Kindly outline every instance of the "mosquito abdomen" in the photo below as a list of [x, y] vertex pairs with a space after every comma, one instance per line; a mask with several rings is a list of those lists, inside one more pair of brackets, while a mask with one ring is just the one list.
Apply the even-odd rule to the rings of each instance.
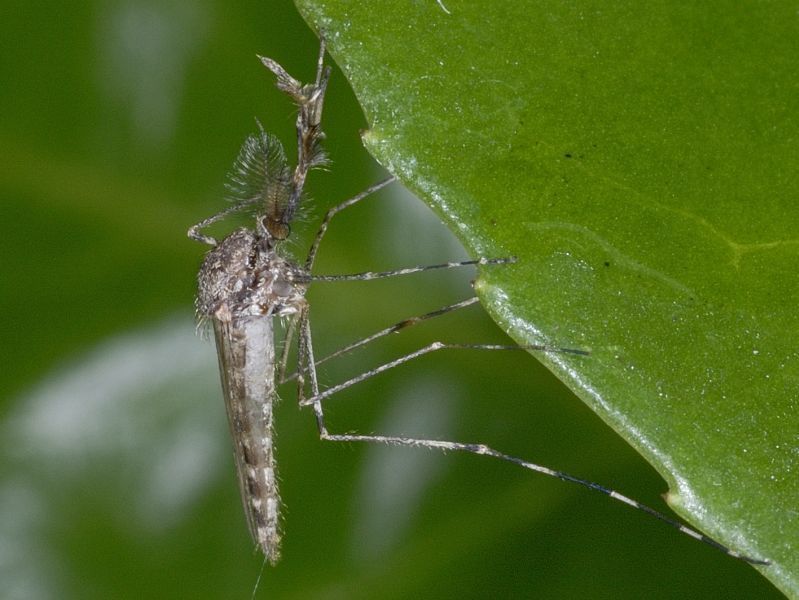
[[242, 499], [251, 535], [268, 560], [274, 564], [279, 559], [280, 549], [279, 514], [280, 504], [274, 451], [273, 408], [277, 397], [275, 389], [275, 353], [272, 316], [252, 316], [226, 320], [215, 318], [213, 322], [227, 410], [234, 447], [234, 451]]

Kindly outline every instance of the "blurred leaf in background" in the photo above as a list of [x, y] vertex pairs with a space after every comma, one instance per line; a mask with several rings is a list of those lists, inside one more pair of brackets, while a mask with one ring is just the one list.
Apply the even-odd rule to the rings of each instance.
[[[204, 249], [184, 238], [188, 226], [221, 208], [224, 174], [257, 118], [291, 148], [294, 112], [254, 55], [272, 56], [297, 77], [311, 78], [318, 42], [289, 2], [125, 2], [54, 5], [7, 2], [1, 10], [4, 38], [0, 100], [0, 193], [3, 344], [0, 492], [0, 596], [10, 598], [245, 597], [262, 567], [247, 534], [239, 501], [212, 345], [195, 336], [192, 315], [194, 276]], [[598, 497], [483, 459], [407, 450], [320, 444], [310, 415], [296, 409], [290, 388], [278, 412], [278, 457], [286, 506], [284, 559], [260, 579], [262, 597], [572, 597], [777, 596], [756, 571]], [[436, 356], [353, 389], [330, 403], [331, 429], [424, 435], [485, 443], [613, 486], [655, 506], [665, 485], [647, 465], [529, 356]], [[398, 187], [339, 217], [321, 251], [318, 272], [350, 272], [460, 259], [467, 255], [422, 204]], [[310, 292], [319, 355], [384, 326], [470, 295], [469, 274], [440, 274], [403, 281], [324, 286]], [[359, 191], [383, 175], [360, 145], [359, 132], [367, 124], [341, 73], [334, 71], [324, 120], [333, 167], [310, 180], [311, 209], [295, 230], [300, 254], [324, 209]], [[335, 382], [436, 339], [492, 342], [506, 339], [478, 308], [399, 336], [321, 372], [324, 384]]]

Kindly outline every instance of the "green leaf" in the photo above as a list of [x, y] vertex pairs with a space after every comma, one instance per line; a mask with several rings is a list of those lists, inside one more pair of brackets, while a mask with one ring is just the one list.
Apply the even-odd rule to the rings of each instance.
[[594, 410], [647, 458], [669, 483], [669, 505], [694, 525], [738, 551], [773, 562], [759, 570], [786, 594], [799, 598], [799, 557], [797, 393], [799, 378], [798, 319], [799, 213], [795, 207], [799, 178], [799, 23], [793, 3], [741, 4], [714, 2], [683, 6], [593, 2], [477, 3], [431, 0], [395, 3], [296, 0], [310, 24], [326, 33], [331, 53], [350, 81], [371, 125], [363, 140], [374, 157], [435, 209], [475, 256], [517, 256], [514, 267], [484, 269], [477, 290], [487, 309], [517, 341], [591, 349], [590, 357], [550, 354], [539, 357]]

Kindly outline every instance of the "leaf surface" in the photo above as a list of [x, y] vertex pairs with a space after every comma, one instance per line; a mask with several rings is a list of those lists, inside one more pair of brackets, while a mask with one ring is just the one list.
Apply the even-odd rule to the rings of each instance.
[[741, 552], [774, 562], [760, 571], [784, 592], [799, 598], [799, 517], [795, 509], [799, 493], [799, 438], [797, 434], [798, 330], [799, 212], [795, 209], [799, 177], [799, 24], [794, 7], [786, 2], [743, 6], [717, 2], [686, 6], [577, 2], [508, 3], [424, 2], [390, 3], [296, 0], [309, 23], [326, 33], [330, 52], [349, 79], [371, 125], [363, 140], [376, 159], [433, 207], [475, 256], [517, 256], [512, 267], [484, 269], [476, 288], [487, 309], [518, 342], [591, 349], [590, 357], [554, 353], [540, 357], [572, 390], [648, 459], [669, 483], [668, 503], [692, 524]]

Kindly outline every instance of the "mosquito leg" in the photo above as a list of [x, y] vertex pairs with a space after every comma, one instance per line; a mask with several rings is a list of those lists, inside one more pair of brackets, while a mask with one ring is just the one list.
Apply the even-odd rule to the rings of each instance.
[[217, 246], [217, 241], [215, 238], [201, 234], [200, 230], [205, 228], [223, 219], [231, 214], [240, 211], [253, 205], [256, 201], [244, 202], [231, 206], [224, 210], [190, 227], [187, 233], [188, 237], [193, 240], [213, 246]]
[[298, 339], [297, 362], [298, 372], [296, 376], [297, 384], [297, 398], [300, 403], [305, 402], [305, 374], [311, 370], [308, 368], [309, 360], [308, 356], [307, 339], [303, 333], [305, 327], [303, 322], [307, 319], [307, 313], [304, 308], [298, 317], [299, 334]]
[[327, 436], [327, 431], [325, 426], [321, 400], [309, 400], [305, 398], [305, 374], [307, 373], [310, 380], [312, 397], [319, 396], [319, 389], [313, 351], [308, 306], [306, 305], [299, 316], [298, 323], [299, 330], [298, 349], [298, 360], [297, 393], [298, 403], [302, 406], [312, 404], [320, 436]]
[[285, 334], [281, 354], [278, 365], [278, 370], [276, 379], [279, 385], [288, 381], [285, 376], [291, 343], [296, 330], [297, 318], [290, 318]]
[[593, 482], [575, 477], [566, 473], [536, 464], [501, 452], [482, 444], [474, 444], [437, 440], [390, 436], [349, 434], [329, 434], [323, 428], [320, 432], [321, 440], [350, 443], [362, 442], [425, 448], [437, 450], [444, 452], [455, 451], [491, 457], [508, 462], [541, 474], [581, 486], [600, 493], [650, 515], [673, 527], [682, 533], [711, 546], [730, 556], [752, 564], [768, 565], [771, 561], [749, 557], [738, 552], [650, 507], [610, 489]]
[[[306, 399], [300, 397], [300, 405], [313, 405], [320, 437], [324, 441], [351, 443], [359, 442], [427, 448], [444, 452], [455, 451], [492, 457], [562, 481], [575, 484], [605, 495], [617, 501], [655, 517], [686, 535], [713, 547], [730, 556], [752, 564], [769, 565], [770, 561], [746, 556], [654, 509], [620, 493], [593, 482], [503, 453], [483, 444], [473, 444], [439, 440], [392, 436], [349, 434], [331, 434], [327, 430], [321, 401], [330, 394], [361, 381], [366, 377], [357, 377], [324, 393], [319, 392], [315, 369], [310, 367], [313, 397]], [[310, 348], [310, 329], [306, 311], [301, 320], [300, 346], [309, 350], [303, 352], [304, 358], [299, 367], [298, 381], [305, 381], [302, 374], [308, 365], [313, 365], [313, 354]], [[426, 348], [368, 373], [367, 377], [433, 350], [447, 346], [432, 344]], [[496, 347], [481, 345], [484, 349], [504, 349], [521, 347]], [[474, 347], [476, 346], [455, 345], [450, 347]]]
[[299, 108], [296, 123], [298, 150], [297, 163], [293, 173], [289, 197], [282, 209], [280, 215], [276, 215], [277, 225], [282, 229], [286, 229], [293, 218], [301, 197], [307, 175], [311, 169], [323, 166], [328, 162], [320, 145], [325, 136], [321, 127], [321, 120], [325, 94], [331, 71], [329, 66], [324, 66], [325, 41], [321, 39], [320, 50], [315, 83], [304, 85], [293, 77], [277, 62], [267, 57], [258, 56], [262, 64], [276, 76], [278, 89], [289, 95]]
[[300, 343], [303, 357], [299, 365], [298, 382], [304, 382], [304, 371], [309, 370], [313, 397], [306, 399], [300, 395], [299, 405], [313, 405], [320, 437], [324, 441], [351, 443], [360, 442], [426, 448], [444, 452], [455, 451], [492, 457], [559, 480], [581, 486], [651, 515], [684, 534], [715, 548], [732, 557], [755, 565], [769, 565], [770, 561], [751, 557], [740, 553], [656, 510], [616, 491], [593, 482], [503, 453], [483, 444], [464, 443], [451, 441], [394, 436], [347, 434], [331, 434], [327, 430], [321, 401], [334, 393], [388, 369], [433, 351], [446, 348], [511, 349], [523, 349], [519, 346], [459, 345], [435, 343], [332, 388], [320, 393], [318, 385], [311, 346], [311, 333], [306, 309], [300, 320]]
[[[345, 389], [395, 367], [435, 351], [446, 349], [499, 350], [532, 350], [587, 355], [586, 351], [573, 349], [552, 347], [544, 345], [529, 345], [525, 346], [513, 345], [485, 344], [457, 344], [438, 342], [433, 342], [425, 347], [363, 373], [344, 382], [331, 387], [322, 392], [314, 392], [314, 396], [300, 401], [302, 407], [320, 402]], [[314, 368], [312, 372], [315, 378], [316, 373]]]
[[310, 275], [309, 280], [315, 282], [364, 281], [406, 275], [434, 270], [457, 268], [468, 266], [477, 265], [483, 266], [487, 265], [510, 264], [517, 262], [515, 257], [488, 259], [490, 258], [481, 258], [474, 260], [451, 262], [433, 265], [419, 266], [388, 271], [376, 272], [364, 272], [352, 274], [338, 275]]
[[[359, 442], [425, 448], [444, 452], [455, 451], [492, 457], [565, 482], [575, 484], [607, 496], [614, 500], [651, 515], [684, 534], [715, 548], [732, 557], [755, 565], [770, 565], [770, 561], [751, 557], [740, 553], [660, 512], [620, 493], [593, 482], [503, 453], [483, 444], [464, 443], [441, 440], [413, 438], [401, 436], [366, 435], [356, 434], [332, 434], [327, 431], [321, 402], [322, 396], [318, 390], [318, 384], [312, 383], [312, 390], [316, 396], [300, 403], [313, 404], [321, 440], [348, 443]], [[304, 324], [310, 339], [307, 317]], [[314, 370], [311, 382], [316, 381]]]
[[[465, 300], [452, 304], [422, 315], [405, 319], [393, 325], [341, 348], [319, 360], [314, 363], [316, 367], [337, 357], [348, 353], [373, 341], [391, 334], [400, 332], [406, 328], [441, 315], [463, 308], [470, 306], [478, 302], [478, 298], [474, 296]], [[297, 372], [282, 380], [281, 383], [293, 380], [297, 377]]]
[[[478, 302], [478, 297], [473, 297], [422, 315], [406, 319], [339, 349], [315, 362], [315, 367], [327, 362], [392, 333], [398, 333], [406, 328], [453, 311], [470, 306]], [[577, 349], [527, 345], [513, 347], [525, 350], [537, 350], [584, 355], [590, 355], [590, 351]], [[296, 379], [297, 372], [280, 380], [280, 384]], [[498, 348], [491, 347], [486, 349], [509, 349], [505, 346]]]
[[306, 259], [305, 266], [306, 271], [310, 271], [313, 265], [321, 240], [325, 234], [331, 220], [335, 214], [353, 205], [381, 189], [396, 180], [396, 177], [392, 176], [375, 184], [353, 197], [329, 209], [326, 214], [314, 239]]
[[322, 32], [319, 37], [320, 37], [320, 47], [318, 55], [317, 66], [317, 70], [315, 80], [315, 86], [318, 88], [321, 84], [324, 72], [324, 60], [326, 49], [326, 43], [324, 33]]

